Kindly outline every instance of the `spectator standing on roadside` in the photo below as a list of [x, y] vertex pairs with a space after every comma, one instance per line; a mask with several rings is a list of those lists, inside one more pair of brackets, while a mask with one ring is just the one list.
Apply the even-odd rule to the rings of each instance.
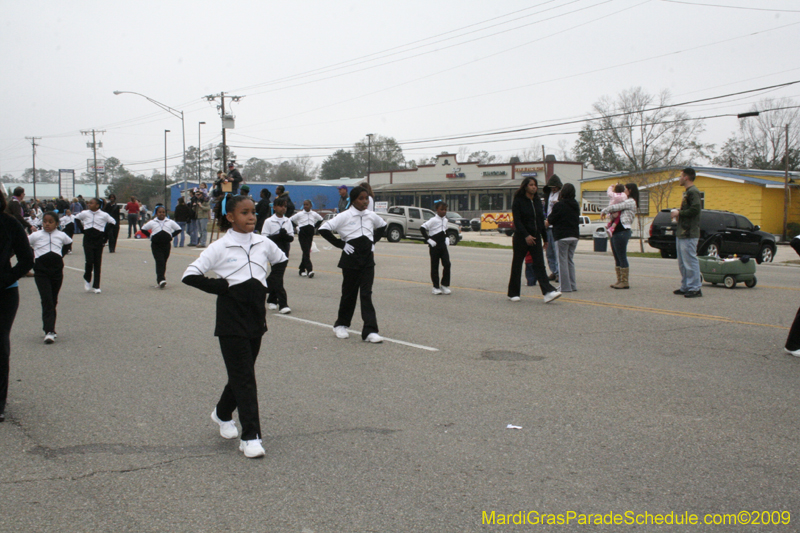
[[177, 222], [181, 229], [181, 233], [179, 235], [175, 235], [173, 241], [173, 247], [184, 247], [186, 227], [191, 218], [192, 214], [191, 208], [186, 203], [183, 197], [178, 198], [178, 203], [174, 212], [174, 220]]
[[285, 216], [289, 218], [296, 212], [296, 208], [294, 204], [290, 198], [288, 192], [286, 192], [284, 186], [280, 185], [276, 187], [276, 200], [279, 198], [283, 198], [286, 202], [286, 212]]
[[196, 226], [197, 234], [196, 244], [198, 248], [206, 247], [207, 232], [210, 209], [210, 201], [208, 197], [203, 194], [201, 190], [196, 191], [196, 199], [195, 214], [196, 218], [195, 222]]
[[636, 183], [627, 183], [624, 191], [628, 199], [620, 203], [608, 206], [601, 211], [601, 220], [611, 213], [621, 212], [619, 223], [610, 239], [612, 251], [615, 260], [617, 281], [609, 287], [616, 289], [629, 289], [629, 264], [627, 260], [627, 248], [631, 233], [631, 228], [635, 219], [639, 201], [639, 192]]
[[[543, 189], [545, 203], [544, 206], [544, 214], [545, 218], [549, 217], [555, 204], [558, 200], [559, 194], [562, 187], [562, 183], [559, 177], [554, 173], [548, 181], [546, 186]], [[547, 260], [551, 273], [548, 279], [558, 281], [559, 269], [557, 243], [553, 235], [552, 229], [547, 228], [547, 236], [548, 246], [546, 249], [546, 254]]]
[[257, 217], [256, 228], [256, 233], [260, 233], [264, 221], [271, 216], [271, 210], [270, 203], [271, 193], [265, 186], [260, 193], [260, 199], [256, 206], [256, 213]]
[[23, 205], [25, 194], [25, 189], [21, 187], [16, 187], [10, 200], [4, 210], [8, 214], [15, 218], [23, 227], [27, 233], [30, 233], [32, 227], [30, 223], [25, 220], [25, 211]]
[[129, 240], [132, 236], [132, 232], [135, 236], [137, 229], [137, 224], [139, 219], [139, 215], [141, 204], [137, 200], [135, 196], [131, 196], [129, 201], [126, 205], [127, 216], [128, 224], [128, 236]]
[[577, 291], [575, 275], [574, 255], [580, 235], [580, 207], [577, 202], [575, 188], [571, 183], [567, 183], [561, 189], [558, 202], [554, 205], [550, 215], [545, 222], [552, 231], [554, 239], [557, 243], [559, 271], [559, 280], [561, 293]]
[[344, 184], [338, 187], [338, 191], [340, 195], [337, 208], [338, 213], [342, 213], [348, 209], [350, 205], [350, 201], [347, 188]]
[[699, 264], [697, 257], [697, 247], [700, 235], [700, 215], [702, 208], [700, 192], [694, 184], [696, 174], [693, 168], [684, 168], [679, 179], [679, 184], [685, 188], [680, 209], [672, 209], [671, 214], [673, 219], [677, 219], [676, 249], [679, 268], [681, 275], [681, 287], [672, 292], [677, 295], [682, 295], [687, 298], [702, 297], [701, 287], [702, 283]]

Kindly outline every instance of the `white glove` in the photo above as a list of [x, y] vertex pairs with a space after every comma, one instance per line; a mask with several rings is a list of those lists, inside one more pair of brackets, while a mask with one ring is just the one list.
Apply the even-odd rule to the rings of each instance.
[[448, 246], [450, 245], [450, 238], [447, 236], [445, 236], [445, 245]]
[[353, 253], [355, 249], [354, 248], [351, 244], [348, 243], [347, 242], [343, 248], [344, 253], [349, 255]]
[[435, 247], [436, 246], [436, 242], [432, 239], [428, 239], [427, 242], [431, 247]]
[[375, 248], [375, 246], [373, 242], [371, 249], [371, 252], [374, 252]]

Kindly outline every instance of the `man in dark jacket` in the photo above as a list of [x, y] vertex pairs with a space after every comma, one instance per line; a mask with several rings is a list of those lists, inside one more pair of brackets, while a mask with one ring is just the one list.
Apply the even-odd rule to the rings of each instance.
[[[559, 177], [555, 174], [553, 174], [543, 189], [544, 197], [544, 206], [545, 218], [549, 217], [555, 204], [558, 200], [559, 194], [563, 184]], [[548, 279], [557, 281], [559, 272], [557, 243], [553, 235], [552, 229], [548, 228], [547, 232], [548, 240], [548, 246], [546, 252], [547, 260], [551, 273]]]
[[13, 194], [7, 206], [7, 213], [14, 217], [23, 227], [27, 233], [31, 233], [32, 225], [25, 220], [25, 209], [23, 203], [25, 195], [25, 190], [21, 186], [14, 189]]
[[235, 162], [231, 161], [228, 165], [228, 172], [227, 174], [228, 178], [232, 183], [232, 194], [237, 195], [239, 191], [240, 185], [243, 180], [241, 173], [236, 168]]
[[673, 292], [677, 295], [682, 295], [687, 298], [702, 297], [701, 286], [702, 282], [697, 255], [697, 247], [700, 235], [701, 194], [694, 184], [696, 174], [693, 168], [687, 168], [682, 171], [679, 182], [685, 189], [680, 209], [672, 209], [671, 214], [673, 219], [677, 218], [678, 226], [678, 232], [676, 236], [676, 243], [677, 257], [682, 280], [681, 287]]
[[341, 213], [348, 209], [350, 205], [350, 201], [347, 188], [344, 184], [338, 187], [340, 198], [338, 202], [338, 212]]

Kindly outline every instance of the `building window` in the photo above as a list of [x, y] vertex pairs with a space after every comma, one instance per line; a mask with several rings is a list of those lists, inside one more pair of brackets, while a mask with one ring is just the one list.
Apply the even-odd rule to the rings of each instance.
[[446, 196], [446, 201], [450, 209], [454, 211], [464, 211], [469, 209], [468, 204], [469, 206], [468, 200], [469, 198], [467, 194], [450, 194]]
[[489, 210], [493, 211], [505, 209], [504, 204], [505, 193], [480, 193], [478, 197], [478, 203], [479, 209], [484, 211]]

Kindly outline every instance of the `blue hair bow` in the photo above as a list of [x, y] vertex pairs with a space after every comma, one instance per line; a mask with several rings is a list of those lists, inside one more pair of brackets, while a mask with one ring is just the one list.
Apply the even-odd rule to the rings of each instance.
[[227, 199], [227, 195], [223, 198], [221, 208], [221, 213], [224, 217], [227, 213], [226, 205]]

